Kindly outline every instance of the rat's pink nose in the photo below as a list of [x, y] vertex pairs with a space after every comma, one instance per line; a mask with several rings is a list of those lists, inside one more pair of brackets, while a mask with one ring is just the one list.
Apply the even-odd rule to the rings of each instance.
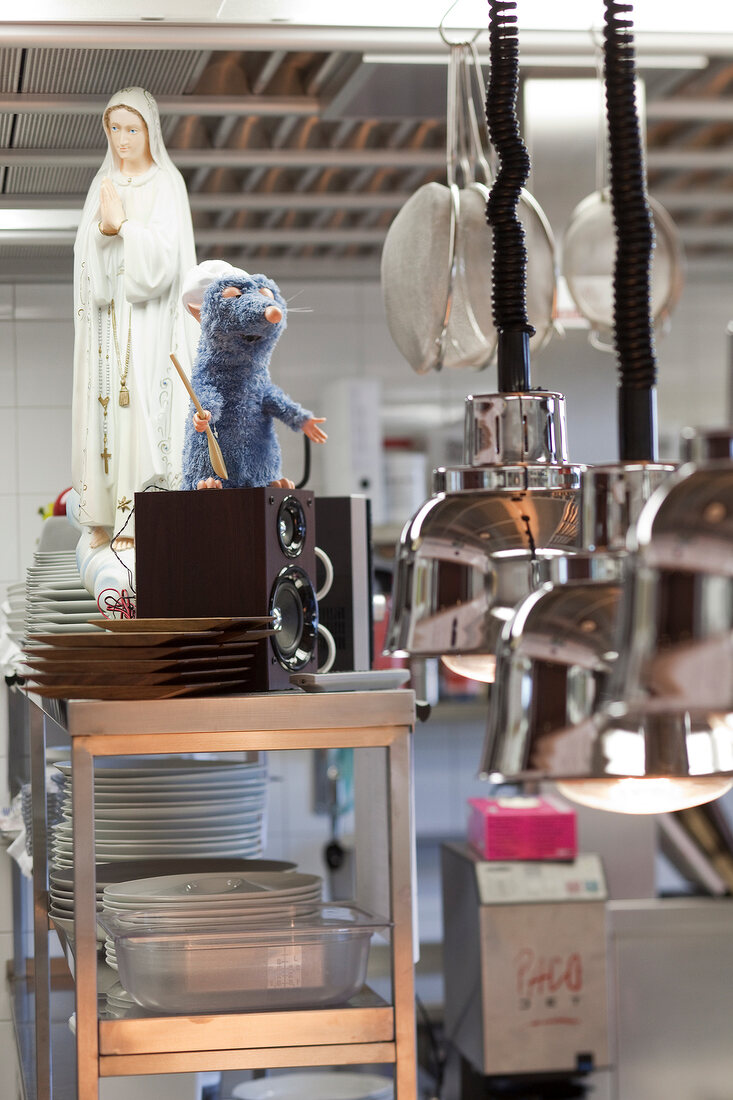
[[279, 307], [275, 305], [266, 308], [264, 315], [267, 321], [274, 324], [278, 323], [282, 318], [283, 314]]

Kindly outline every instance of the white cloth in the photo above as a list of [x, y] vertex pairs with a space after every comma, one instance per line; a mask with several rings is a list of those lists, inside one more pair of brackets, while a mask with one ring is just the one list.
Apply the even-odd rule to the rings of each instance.
[[[165, 151], [156, 101], [142, 88], [124, 88], [106, 104], [131, 107], [146, 121], [153, 165], [145, 174], [131, 178], [121, 174], [119, 160], [108, 140], [108, 153], [88, 192], [75, 244], [75, 339], [72, 423], [72, 482], [79, 495], [78, 518], [82, 525], [106, 527], [115, 534], [126, 524], [125, 535], [134, 533], [131, 512], [135, 493], [151, 485], [174, 489], [180, 484], [183, 429], [189, 398], [169, 358], [172, 351], [188, 374], [198, 338], [197, 326], [181, 306], [181, 289], [184, 276], [195, 263], [194, 237], [185, 183]], [[105, 177], [111, 178], [123, 203], [126, 220], [116, 236], [100, 234], [100, 184]], [[128, 407], [119, 405], [121, 378], [127, 365]]]

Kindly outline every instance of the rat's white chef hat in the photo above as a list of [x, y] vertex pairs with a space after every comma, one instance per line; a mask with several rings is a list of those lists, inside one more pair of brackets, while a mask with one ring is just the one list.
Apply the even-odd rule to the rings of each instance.
[[184, 306], [193, 316], [197, 316], [201, 306], [205, 292], [211, 283], [216, 280], [224, 277], [247, 278], [249, 274], [242, 269], [237, 268], [222, 260], [205, 260], [189, 271], [183, 279], [182, 298]]

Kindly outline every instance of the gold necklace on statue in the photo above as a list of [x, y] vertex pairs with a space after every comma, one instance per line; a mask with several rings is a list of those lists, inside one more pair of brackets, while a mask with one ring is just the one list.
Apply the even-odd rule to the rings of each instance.
[[129, 310], [128, 319], [128, 336], [124, 367], [123, 370], [117, 332], [115, 308], [114, 299], [111, 302], [111, 314], [114, 344], [120, 377], [119, 405], [126, 408], [130, 403], [130, 396], [126, 382], [129, 369], [131, 350], [131, 309]]

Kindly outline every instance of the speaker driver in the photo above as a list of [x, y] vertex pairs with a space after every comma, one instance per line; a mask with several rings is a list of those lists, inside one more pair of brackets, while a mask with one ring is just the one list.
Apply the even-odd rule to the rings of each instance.
[[277, 659], [282, 666], [292, 671], [300, 670], [311, 660], [317, 647], [318, 609], [314, 590], [308, 575], [297, 566], [288, 566], [279, 573], [274, 586], [270, 603], [270, 612], [279, 624], [271, 641]]
[[302, 504], [296, 497], [288, 496], [280, 504], [277, 517], [277, 529], [279, 542], [282, 550], [288, 557], [295, 558], [302, 552], [305, 543], [307, 528], [305, 513]]

